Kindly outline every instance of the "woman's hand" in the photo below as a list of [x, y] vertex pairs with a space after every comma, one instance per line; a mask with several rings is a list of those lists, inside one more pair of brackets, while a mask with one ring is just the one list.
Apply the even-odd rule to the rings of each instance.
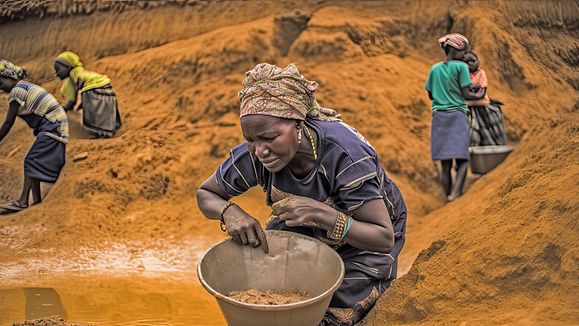
[[17, 114], [19, 107], [18, 103], [15, 101], [10, 103], [6, 116], [4, 123], [0, 126], [0, 140], [1, 142], [8, 133], [14, 124], [15, 120], [16, 120]]
[[277, 216], [282, 220], [286, 222], [287, 226], [294, 227], [311, 224], [318, 225], [320, 216], [328, 215], [335, 216], [336, 212], [332, 207], [307, 197], [297, 196], [294, 195], [277, 202], [272, 205], [272, 214]]
[[63, 105], [64, 110], [67, 111], [71, 111], [75, 109], [76, 102], [75, 100], [71, 100], [69, 101]]
[[223, 219], [226, 227], [226, 230], [231, 237], [233, 241], [239, 244], [248, 245], [255, 247], [261, 246], [266, 254], [269, 250], [265, 234], [258, 220], [254, 218], [245, 212], [238, 206], [234, 204], [227, 209], [223, 215]]
[[[236, 243], [246, 245], [261, 246], [265, 253], [269, 252], [266, 236], [258, 221], [244, 211], [238, 206], [234, 204], [228, 204], [228, 201], [231, 197], [226, 194], [219, 186], [215, 180], [215, 174], [212, 174], [200, 187], [197, 191], [197, 201], [199, 208], [204, 215], [210, 219], [219, 221], [222, 215], [228, 233]], [[225, 205], [230, 205], [224, 210]]]
[[[353, 220], [350, 229], [343, 240], [349, 244], [359, 249], [386, 253], [390, 252], [394, 245], [394, 233], [389, 214], [383, 199], [374, 199], [364, 203], [364, 204], [352, 212], [351, 211]], [[319, 227], [328, 231], [332, 231], [336, 222], [337, 216], [337, 212], [333, 207], [309, 198], [297, 196], [291, 196], [272, 205], [272, 214], [276, 215], [290, 227], [294, 227], [314, 223]]]

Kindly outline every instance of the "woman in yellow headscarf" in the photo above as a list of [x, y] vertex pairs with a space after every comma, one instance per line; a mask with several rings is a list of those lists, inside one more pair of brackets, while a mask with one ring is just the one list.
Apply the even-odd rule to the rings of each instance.
[[55, 60], [54, 65], [55, 75], [65, 82], [61, 89], [61, 95], [69, 100], [64, 106], [66, 111], [72, 110], [76, 106], [76, 102], [78, 94], [82, 95], [81, 105], [83, 112], [83, 126], [92, 134], [98, 137], [111, 137], [119, 130], [122, 125], [116, 95], [110, 83], [110, 79], [106, 75], [102, 75], [91, 71], [85, 70], [82, 63], [77, 55], [70, 51], [66, 51], [59, 54]]

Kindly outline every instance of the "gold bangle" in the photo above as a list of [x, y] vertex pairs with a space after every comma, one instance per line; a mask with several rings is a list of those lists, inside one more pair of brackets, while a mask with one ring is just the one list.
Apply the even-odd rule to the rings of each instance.
[[349, 216], [341, 211], [337, 211], [337, 218], [334, 226], [332, 231], [328, 231], [326, 236], [330, 239], [337, 240], [341, 240], [344, 233], [344, 230], [348, 221]]
[[220, 220], [220, 229], [224, 232], [226, 232], [226, 226], [224, 221], [223, 216], [226, 210], [232, 205], [234, 205], [235, 204], [231, 202], [229, 200], [221, 210], [219, 214]]

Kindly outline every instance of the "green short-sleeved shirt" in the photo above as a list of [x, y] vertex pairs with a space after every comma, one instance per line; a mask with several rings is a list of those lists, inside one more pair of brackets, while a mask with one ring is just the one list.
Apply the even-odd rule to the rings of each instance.
[[461, 61], [450, 61], [440, 62], [433, 65], [430, 71], [424, 88], [432, 94], [432, 110], [439, 110], [459, 109], [468, 113], [468, 108], [462, 96], [461, 88], [469, 86], [472, 84], [469, 73], [468, 65]]

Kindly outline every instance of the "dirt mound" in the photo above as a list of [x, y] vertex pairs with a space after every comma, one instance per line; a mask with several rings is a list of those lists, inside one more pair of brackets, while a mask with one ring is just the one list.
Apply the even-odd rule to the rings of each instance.
[[[120, 242], [132, 253], [198, 238], [209, 243], [224, 237], [215, 223], [207, 222], [195, 208], [195, 187], [214, 171], [231, 147], [242, 140], [237, 117], [239, 89], [245, 72], [264, 60], [282, 66], [295, 61], [303, 74], [321, 83], [318, 97], [321, 104], [341, 112], [346, 122], [359, 129], [373, 143], [388, 174], [400, 185], [409, 207], [408, 241], [401, 257], [401, 272], [408, 271], [419, 252], [433, 244], [420, 258], [413, 269], [390, 290], [368, 321], [376, 325], [384, 322], [453, 323], [464, 320], [486, 322], [479, 317], [498, 310], [498, 302], [507, 302], [504, 323], [514, 322], [531, 303], [538, 305], [528, 322], [543, 322], [542, 311], [554, 316], [550, 322], [571, 320], [570, 267], [574, 267], [572, 253], [577, 201], [573, 191], [577, 169], [572, 160], [574, 132], [576, 132], [578, 22], [573, 4], [566, 1], [524, 2], [464, 2], [448, 1], [421, 2], [377, 1], [296, 2], [292, 1], [213, 2], [203, 6], [160, 6], [54, 19], [29, 18], [2, 24], [3, 56], [27, 67], [33, 79], [56, 93], [61, 84], [52, 79], [52, 58], [65, 48], [78, 52], [89, 69], [108, 74], [119, 97], [124, 126], [117, 138], [93, 140], [80, 138], [77, 115], [69, 115], [77, 128], [68, 148], [68, 157], [87, 152], [87, 159], [69, 162], [45, 202], [24, 212], [0, 218], [0, 276], [11, 276], [1, 266], [24, 270], [32, 264], [49, 264], [45, 251], [60, 252], [59, 259], [72, 260], [89, 248], [93, 256]], [[422, 87], [429, 69], [442, 55], [435, 39], [451, 30], [467, 34], [490, 80], [489, 95], [505, 101], [504, 112], [509, 141], [521, 144], [500, 168], [474, 182], [466, 196], [445, 206], [429, 154], [430, 103]], [[33, 138], [26, 126], [19, 122], [0, 146], [0, 200], [14, 199], [19, 193], [23, 157]], [[259, 189], [236, 201], [250, 213], [264, 220], [269, 214]], [[563, 293], [559, 312], [552, 303], [556, 290]], [[467, 307], [457, 311], [455, 302], [463, 302]], [[386, 302], [405, 302], [387, 307]]]
[[[459, 324], [467, 321], [478, 325], [515, 324], [520, 325], [537, 324], [568, 325], [577, 323], [579, 310], [577, 306], [578, 277], [576, 272], [579, 267], [578, 246], [576, 239], [579, 228], [577, 221], [579, 196], [575, 191], [579, 174], [577, 163], [579, 156], [576, 149], [577, 113], [558, 118], [527, 133], [515, 152], [506, 162], [507, 167], [494, 171], [477, 182], [461, 200], [460, 207], [462, 214], [458, 220], [450, 214], [458, 208], [454, 203], [427, 216], [432, 219], [446, 219], [446, 223], [454, 224], [449, 233], [431, 244], [428, 249], [420, 253], [409, 273], [394, 283], [367, 318], [367, 325], [404, 324]], [[538, 145], [536, 139], [551, 139], [550, 143]]]

